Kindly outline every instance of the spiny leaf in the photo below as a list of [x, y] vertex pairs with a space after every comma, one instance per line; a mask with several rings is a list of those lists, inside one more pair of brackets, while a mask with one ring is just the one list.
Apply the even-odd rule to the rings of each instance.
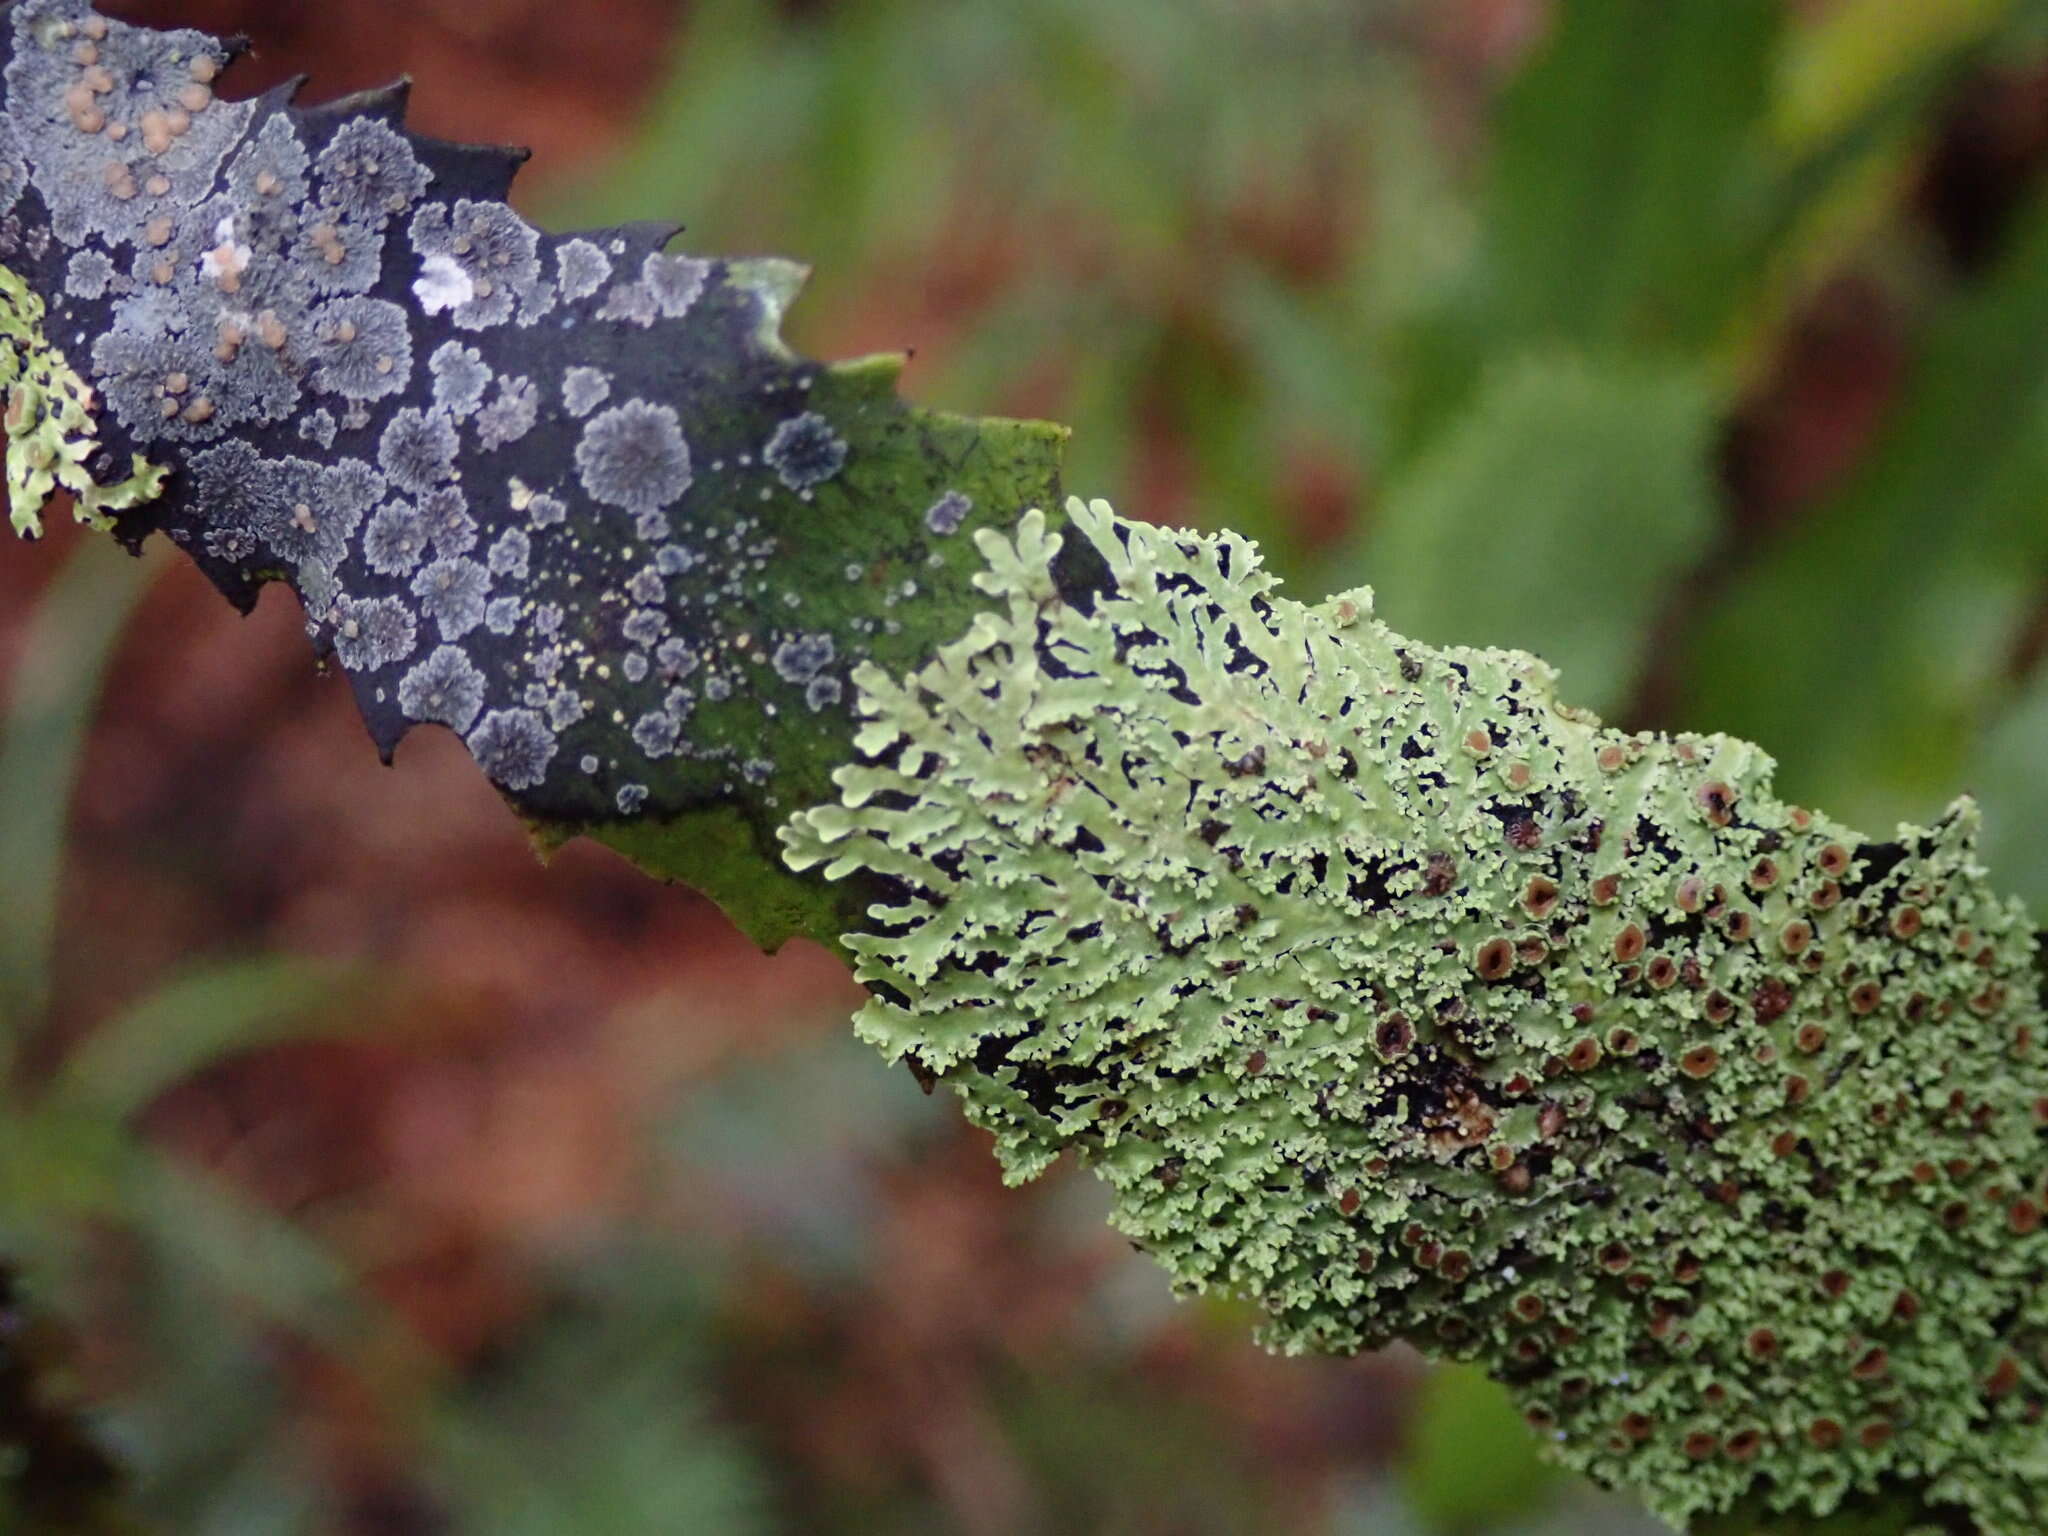
[[[85, 498], [111, 513], [124, 543], [167, 533], [239, 607], [275, 580], [299, 594], [315, 647], [339, 661], [383, 753], [421, 722], [453, 728], [545, 842], [585, 832], [713, 893], [765, 945], [801, 930], [828, 937], [824, 899], [762, 856], [781, 813], [821, 798], [851, 736], [844, 677], [859, 661], [911, 664], [969, 614], [967, 529], [1004, 523], [1056, 494], [1059, 429], [914, 412], [895, 396], [898, 358], [822, 367], [788, 351], [778, 327], [804, 273], [790, 262], [709, 260], [666, 252], [671, 228], [646, 224], [565, 237], [539, 233], [503, 202], [521, 152], [443, 144], [405, 131], [403, 87], [302, 110], [288, 87], [242, 103], [215, 94], [231, 51], [196, 31], [152, 33], [98, 17], [83, 0], [18, 0], [0, 12], [7, 101], [0, 147], [0, 255], [26, 297], [0, 317], [0, 356], [89, 383], [90, 416], [16, 385], [17, 415], [96, 477]], [[145, 505], [113, 488], [138, 454], [163, 471]]]

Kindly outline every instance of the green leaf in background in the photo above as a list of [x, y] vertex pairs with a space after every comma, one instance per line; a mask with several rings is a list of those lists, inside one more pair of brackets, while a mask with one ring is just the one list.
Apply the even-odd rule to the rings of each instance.
[[132, 1252], [134, 1309], [127, 1319], [148, 1344], [144, 1379], [100, 1407], [97, 1417], [106, 1441], [133, 1478], [132, 1502], [161, 1527], [186, 1536], [299, 1536], [332, 1529], [318, 1519], [319, 1481], [309, 1452], [280, 1443], [279, 1427], [291, 1420], [289, 1381], [270, 1336], [225, 1312], [212, 1270], [161, 1244], [143, 1243]]
[[126, 1207], [137, 1235], [167, 1257], [201, 1275], [221, 1294], [245, 1304], [267, 1324], [283, 1327], [365, 1365], [410, 1353], [408, 1337], [338, 1255], [302, 1229], [209, 1172], [190, 1168], [168, 1155], [139, 1144], [126, 1169]]
[[1745, 281], [1749, 238], [1764, 207], [1760, 127], [1784, 7], [1775, 0], [1579, 0], [1558, 9], [1552, 36], [1502, 100], [1488, 198], [1487, 277], [1495, 296], [1493, 314], [1517, 336], [1553, 334], [1699, 350], [1722, 326], [1734, 291]]
[[1998, 870], [2012, 892], [2026, 900], [2036, 914], [2048, 914], [2048, 667], [2036, 669], [2032, 682], [1976, 744], [1962, 783], [1984, 803], [1984, 824], [1980, 853], [1989, 867]]
[[51, 945], [56, 929], [59, 872], [68, 819], [65, 814], [85, 737], [111, 652], [137, 599], [170, 557], [160, 548], [138, 562], [103, 539], [84, 539], [38, 605], [0, 726], [0, 941], [0, 1069], [6, 1065], [20, 1031], [41, 1014], [47, 996]]
[[1474, 1367], [1446, 1366], [1433, 1370], [1420, 1388], [1410, 1424], [1401, 1474], [1407, 1499], [1422, 1528], [1441, 1536], [1463, 1536], [1534, 1510], [1565, 1476], [1540, 1459], [1537, 1444], [1504, 1389]]
[[1485, 361], [1552, 337], [1592, 351], [1626, 346], [1655, 354], [1700, 355], [1717, 345], [1753, 276], [1754, 249], [1771, 215], [1772, 166], [1764, 127], [1771, 65], [1785, 10], [1776, 0], [1580, 0], [1557, 10], [1549, 35], [1504, 93], [1497, 113], [1493, 153], [1482, 194], [1476, 263], [1466, 289], [1412, 327], [1399, 349], [1400, 388], [1390, 442], [1395, 470], [1457, 413]]
[[1428, 641], [1531, 649], [1564, 672], [1573, 699], [1607, 713], [1625, 703], [1643, 654], [1642, 639], [1667, 602], [1674, 583], [1697, 563], [1716, 526], [1716, 497], [1707, 466], [1716, 423], [1715, 396], [1695, 368], [1553, 354], [1530, 354], [1487, 371], [1472, 402], [1386, 496], [1356, 577], [1373, 584], [1386, 622]]
[[[199, 967], [93, 1031], [46, 1085], [0, 1096], [0, 1237], [10, 1259], [26, 1259], [46, 1310], [85, 1330], [100, 1326], [86, 1300], [110, 1282], [104, 1237], [119, 1230], [126, 1258], [149, 1276], [129, 1324], [152, 1336], [148, 1374], [92, 1414], [92, 1440], [111, 1446], [127, 1476], [105, 1501], [59, 1528], [40, 1507], [13, 1525], [11, 1490], [0, 1480], [0, 1531], [137, 1532], [136, 1510], [196, 1536], [279, 1536], [310, 1528], [306, 1477], [287, 1477], [265, 1449], [279, 1413], [273, 1370], [256, 1342], [266, 1325], [353, 1344], [377, 1336], [376, 1358], [402, 1362], [412, 1350], [321, 1247], [275, 1214], [171, 1162], [138, 1138], [131, 1117], [169, 1087], [226, 1054], [348, 1023], [347, 996], [331, 973], [295, 961], [256, 960]], [[0, 740], [0, 1043], [16, 1044], [46, 1022], [68, 803], [108, 662], [136, 601], [162, 566], [161, 553], [139, 562], [98, 539], [84, 540], [37, 602]], [[247, 1304], [249, 1317], [227, 1317], [226, 1296]]]
[[1954, 49], [1980, 43], [2018, 8], [2013, 0], [1913, 0], [1835, 0], [1791, 34], [1777, 70], [1775, 133], [1786, 144], [1814, 146], [1851, 128], [1857, 118], [1877, 108], [1928, 61]]
[[349, 1033], [358, 1025], [334, 971], [285, 956], [204, 966], [172, 982], [97, 1029], [66, 1058], [43, 1103], [117, 1122], [132, 1116], [180, 1081], [227, 1057], [266, 1045], [318, 1035]]
[[1702, 624], [1691, 650], [1695, 665], [1682, 715], [1696, 729], [1726, 731], [1758, 741], [1781, 759], [1780, 786], [1793, 798], [1819, 799], [1848, 821], [1874, 826], [1932, 811], [1959, 781], [1973, 734], [1997, 699], [2016, 644], [2048, 576], [2048, 242], [2048, 200], [2038, 200], [2021, 217], [1998, 269], [1951, 305], [1936, 324], [1889, 426], [1850, 482], [1830, 503], [1758, 556]]

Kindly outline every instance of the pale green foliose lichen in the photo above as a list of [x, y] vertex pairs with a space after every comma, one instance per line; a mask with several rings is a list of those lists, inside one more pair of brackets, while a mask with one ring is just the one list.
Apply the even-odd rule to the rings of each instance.
[[151, 501], [161, 492], [166, 472], [134, 454], [128, 477], [114, 485], [100, 485], [86, 464], [100, 450], [92, 390], [44, 334], [44, 303], [15, 272], [0, 265], [0, 389], [5, 398], [6, 465], [10, 522], [16, 534], [33, 538], [42, 534], [41, 511], [55, 489], [71, 491], [78, 521], [104, 532], [112, 527], [111, 513]]
[[1253, 1299], [1280, 1348], [1348, 1352], [1399, 1339], [1490, 1367], [1567, 1464], [1637, 1491], [1673, 1522], [1749, 1497], [1783, 1510], [1829, 1511], [1853, 1491], [1904, 1482], [1999, 1534], [2048, 1528], [2048, 1299], [2041, 1294], [2045, 1082], [2031, 929], [1972, 861], [1973, 808], [1879, 843], [1777, 799], [1766, 754], [1724, 736], [1629, 736], [1557, 701], [1548, 667], [1522, 653], [1423, 647], [1376, 622], [1365, 590], [1309, 607], [1281, 596], [1244, 539], [1153, 529], [1074, 503], [1071, 524], [1110, 561], [1116, 590], [1086, 606], [1061, 598], [1048, 568], [1060, 540], [1034, 512], [1009, 537], [980, 532], [990, 609], [914, 676], [859, 671], [862, 762], [836, 774], [843, 795], [783, 829], [792, 864], [880, 874], [898, 891], [847, 944], [874, 996], [856, 1021], [865, 1039], [951, 1081], [1017, 1181], [1074, 1147], [1114, 1189], [1116, 1223], [1193, 1291], [1215, 1288]]

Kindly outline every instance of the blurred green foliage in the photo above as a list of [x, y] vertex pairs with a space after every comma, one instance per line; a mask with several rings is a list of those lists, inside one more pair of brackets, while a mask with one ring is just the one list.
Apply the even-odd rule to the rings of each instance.
[[[330, 1258], [280, 1221], [171, 1159], [134, 1130], [135, 1116], [169, 1088], [209, 1063], [270, 1041], [343, 1027], [347, 1014], [330, 975], [272, 960], [204, 963], [102, 1025], [50, 1072], [54, 961], [60, 930], [65, 814], [106, 668], [131, 610], [167, 557], [133, 561], [96, 538], [81, 542], [39, 605], [0, 728], [0, 884], [4, 884], [4, 937], [0, 937], [0, 1259], [22, 1270], [17, 1290], [27, 1304], [81, 1332], [96, 1327], [95, 1300], [104, 1299], [111, 1242], [148, 1278], [133, 1289], [135, 1326], [163, 1337], [151, 1388], [102, 1418], [102, 1439], [124, 1451], [139, 1480], [127, 1514], [122, 1497], [44, 1484], [32, 1448], [0, 1483], [0, 1513], [22, 1500], [17, 1518], [54, 1529], [127, 1530], [133, 1509], [196, 1514], [237, 1486], [241, 1462], [266, 1428], [265, 1372], [248, 1370], [253, 1331], [269, 1324], [320, 1333], [346, 1348], [365, 1325], [357, 1298]], [[203, 1313], [174, 1321], [193, 1296], [203, 1297]], [[219, 1406], [191, 1415], [191, 1397]], [[136, 1435], [152, 1417], [165, 1433]]]
[[768, 1530], [757, 1473], [732, 1435], [715, 1425], [701, 1382], [704, 1324], [703, 1277], [659, 1246], [622, 1244], [614, 1251], [586, 1255], [562, 1274], [549, 1309], [512, 1358], [490, 1364], [444, 1403], [428, 1434], [428, 1462], [464, 1529], [497, 1536], [552, 1536], [572, 1532], [602, 1532], [609, 1536], [667, 1536], [675, 1531], [740, 1536]]
[[[1825, 505], [1748, 564], [1699, 626], [1690, 703], [1702, 718], [1768, 743], [1784, 763], [1783, 783], [1794, 796], [1826, 799], [1839, 815], [1876, 822], [1925, 807], [1960, 788], [1974, 739], [2007, 700], [2020, 641], [2048, 593], [2048, 352], [2048, 200], [2037, 196], [2018, 218], [2001, 263], [1946, 304], [1930, 326], [1904, 394], [1865, 461]], [[2048, 824], [2036, 819], [2032, 841], [2015, 849], [2022, 879], [2048, 863]], [[2003, 846], [2014, 848], [2009, 809], [1993, 801], [1986, 808]]]
[[[93, 1028], [75, 1046], [53, 1050], [66, 808], [106, 672], [127, 619], [166, 557], [135, 561], [98, 538], [80, 542], [39, 604], [0, 729], [0, 1210], [0, 1531], [101, 1536], [160, 1530], [207, 1536], [277, 1536], [336, 1528], [328, 1476], [291, 1437], [290, 1350], [309, 1347], [349, 1366], [378, 1407], [419, 1440], [419, 1460], [452, 1528], [483, 1533], [698, 1531], [739, 1536], [761, 1529], [751, 1463], [724, 1434], [710, 1430], [688, 1341], [701, 1334], [694, 1277], [660, 1254], [628, 1264], [601, 1252], [560, 1268], [561, 1307], [485, 1380], [456, 1384], [337, 1255], [293, 1223], [155, 1144], [137, 1118], [170, 1089], [225, 1059], [281, 1043], [360, 1029], [366, 995], [359, 978], [277, 956], [198, 963]], [[86, 1382], [53, 1344], [23, 1331], [119, 1334], [124, 1380]]]
[[1513, 1406], [1483, 1374], [1467, 1366], [1445, 1366], [1432, 1373], [1410, 1418], [1403, 1479], [1413, 1511], [1427, 1530], [1468, 1534], [1517, 1517], [1553, 1492], [1561, 1474], [1538, 1460], [1537, 1447]]
[[2031, 683], [2016, 695], [1974, 746], [1964, 782], [1996, 810], [1986, 830], [1984, 855], [1993, 867], [2008, 873], [2014, 889], [2028, 900], [2037, 914], [2048, 911], [2048, 861], [2042, 858], [2041, 830], [2048, 822], [2048, 724], [2048, 668], [2036, 667]]
[[[1717, 513], [1707, 458], [1714, 435], [1713, 393], [1697, 369], [1626, 357], [1598, 365], [1575, 353], [1547, 354], [1532, 348], [1486, 370], [1455, 420], [1448, 422], [1380, 505], [1365, 569], [1400, 573], [1376, 591], [1380, 615], [1396, 629], [1474, 645], [1520, 647], [1541, 634], [1541, 654], [1565, 675], [1571, 700], [1610, 715], [1627, 705], [1642, 662], [1640, 645], [1673, 586], [1693, 571], [1711, 540]], [[1532, 569], [1563, 579], [1563, 585], [1537, 586], [1527, 578]]]

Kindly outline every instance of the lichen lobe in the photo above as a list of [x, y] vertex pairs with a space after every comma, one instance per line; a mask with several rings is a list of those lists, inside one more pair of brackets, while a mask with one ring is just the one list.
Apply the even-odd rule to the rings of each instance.
[[2048, 1506], [2041, 1126], [2048, 1120], [2030, 926], [1973, 862], [1974, 809], [1876, 843], [1773, 795], [1767, 756], [1721, 736], [1627, 736], [1557, 702], [1549, 669], [1522, 654], [1421, 647], [1376, 622], [1367, 591], [1308, 607], [1281, 596], [1244, 540], [1152, 529], [1075, 502], [1071, 525], [1110, 562], [1116, 590], [1085, 610], [1062, 600], [1048, 570], [1061, 542], [1034, 513], [1008, 538], [980, 532], [990, 609], [914, 675], [857, 672], [864, 762], [840, 770], [841, 799], [793, 819], [783, 834], [793, 864], [882, 877], [897, 895], [845, 941], [875, 995], [857, 1019], [863, 1036], [953, 1083], [1017, 1180], [1073, 1146], [1115, 1189], [1115, 1220], [1191, 1289], [1220, 1288], [1257, 1301], [1276, 1346], [1346, 1352], [1400, 1338], [1490, 1367], [1569, 1464], [1640, 1492], [1673, 1521], [1749, 1499], [1822, 1512], [1884, 1480], [1915, 1482], [1992, 1533], [2040, 1530]]

